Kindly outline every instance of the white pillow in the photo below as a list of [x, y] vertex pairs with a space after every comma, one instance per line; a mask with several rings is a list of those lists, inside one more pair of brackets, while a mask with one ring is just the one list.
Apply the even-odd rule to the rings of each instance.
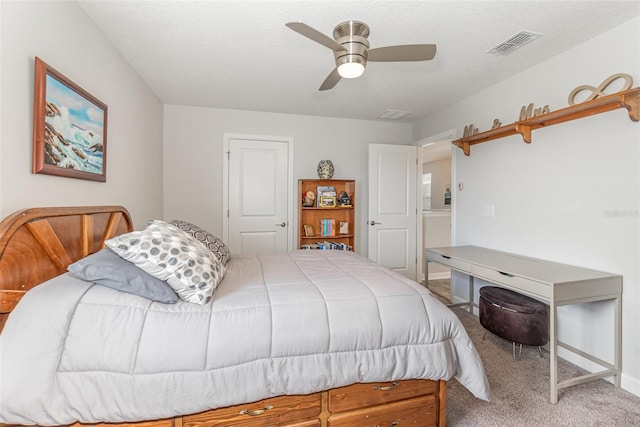
[[176, 292], [182, 300], [198, 304], [207, 304], [212, 298], [214, 291], [224, 276], [225, 268], [219, 260], [201, 243], [185, 232], [174, 226], [162, 221], [155, 220], [142, 231], [136, 231], [118, 236], [104, 242], [108, 247], [121, 257], [131, 262], [149, 274], [161, 280], [165, 280]]

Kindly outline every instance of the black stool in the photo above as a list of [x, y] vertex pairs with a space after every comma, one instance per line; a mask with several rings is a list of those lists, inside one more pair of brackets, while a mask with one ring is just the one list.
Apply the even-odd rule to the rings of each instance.
[[522, 350], [522, 345], [537, 346], [542, 357], [541, 347], [548, 342], [549, 328], [549, 310], [548, 305], [529, 297], [507, 289], [491, 286], [485, 286], [480, 289], [479, 308], [479, 319], [482, 326], [487, 330], [505, 339], [512, 341], [513, 345], [513, 356], [515, 361], [515, 343], [520, 344], [520, 355]]

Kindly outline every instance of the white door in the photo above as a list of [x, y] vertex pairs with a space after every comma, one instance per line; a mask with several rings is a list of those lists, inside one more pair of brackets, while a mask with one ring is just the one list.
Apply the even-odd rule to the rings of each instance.
[[290, 183], [290, 157], [292, 141], [285, 138], [277, 138], [225, 135], [225, 147], [228, 167], [227, 202], [226, 241], [232, 254], [263, 254], [287, 252], [290, 248], [292, 237], [289, 225], [291, 221]]
[[369, 166], [368, 255], [371, 260], [401, 273], [411, 279], [416, 281], [417, 258], [416, 254], [417, 238], [417, 156], [417, 146], [370, 144], [369, 149]]

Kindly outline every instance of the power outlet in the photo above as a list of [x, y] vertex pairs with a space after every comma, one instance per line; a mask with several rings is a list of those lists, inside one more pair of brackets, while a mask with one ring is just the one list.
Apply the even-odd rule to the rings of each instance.
[[483, 205], [483, 216], [486, 217], [495, 217], [495, 206], [493, 205]]

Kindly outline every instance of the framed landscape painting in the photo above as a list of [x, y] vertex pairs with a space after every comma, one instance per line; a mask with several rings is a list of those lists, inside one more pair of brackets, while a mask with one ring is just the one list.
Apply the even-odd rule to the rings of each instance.
[[33, 165], [32, 173], [38, 173], [106, 182], [107, 133], [107, 106], [36, 56], [35, 63]]

